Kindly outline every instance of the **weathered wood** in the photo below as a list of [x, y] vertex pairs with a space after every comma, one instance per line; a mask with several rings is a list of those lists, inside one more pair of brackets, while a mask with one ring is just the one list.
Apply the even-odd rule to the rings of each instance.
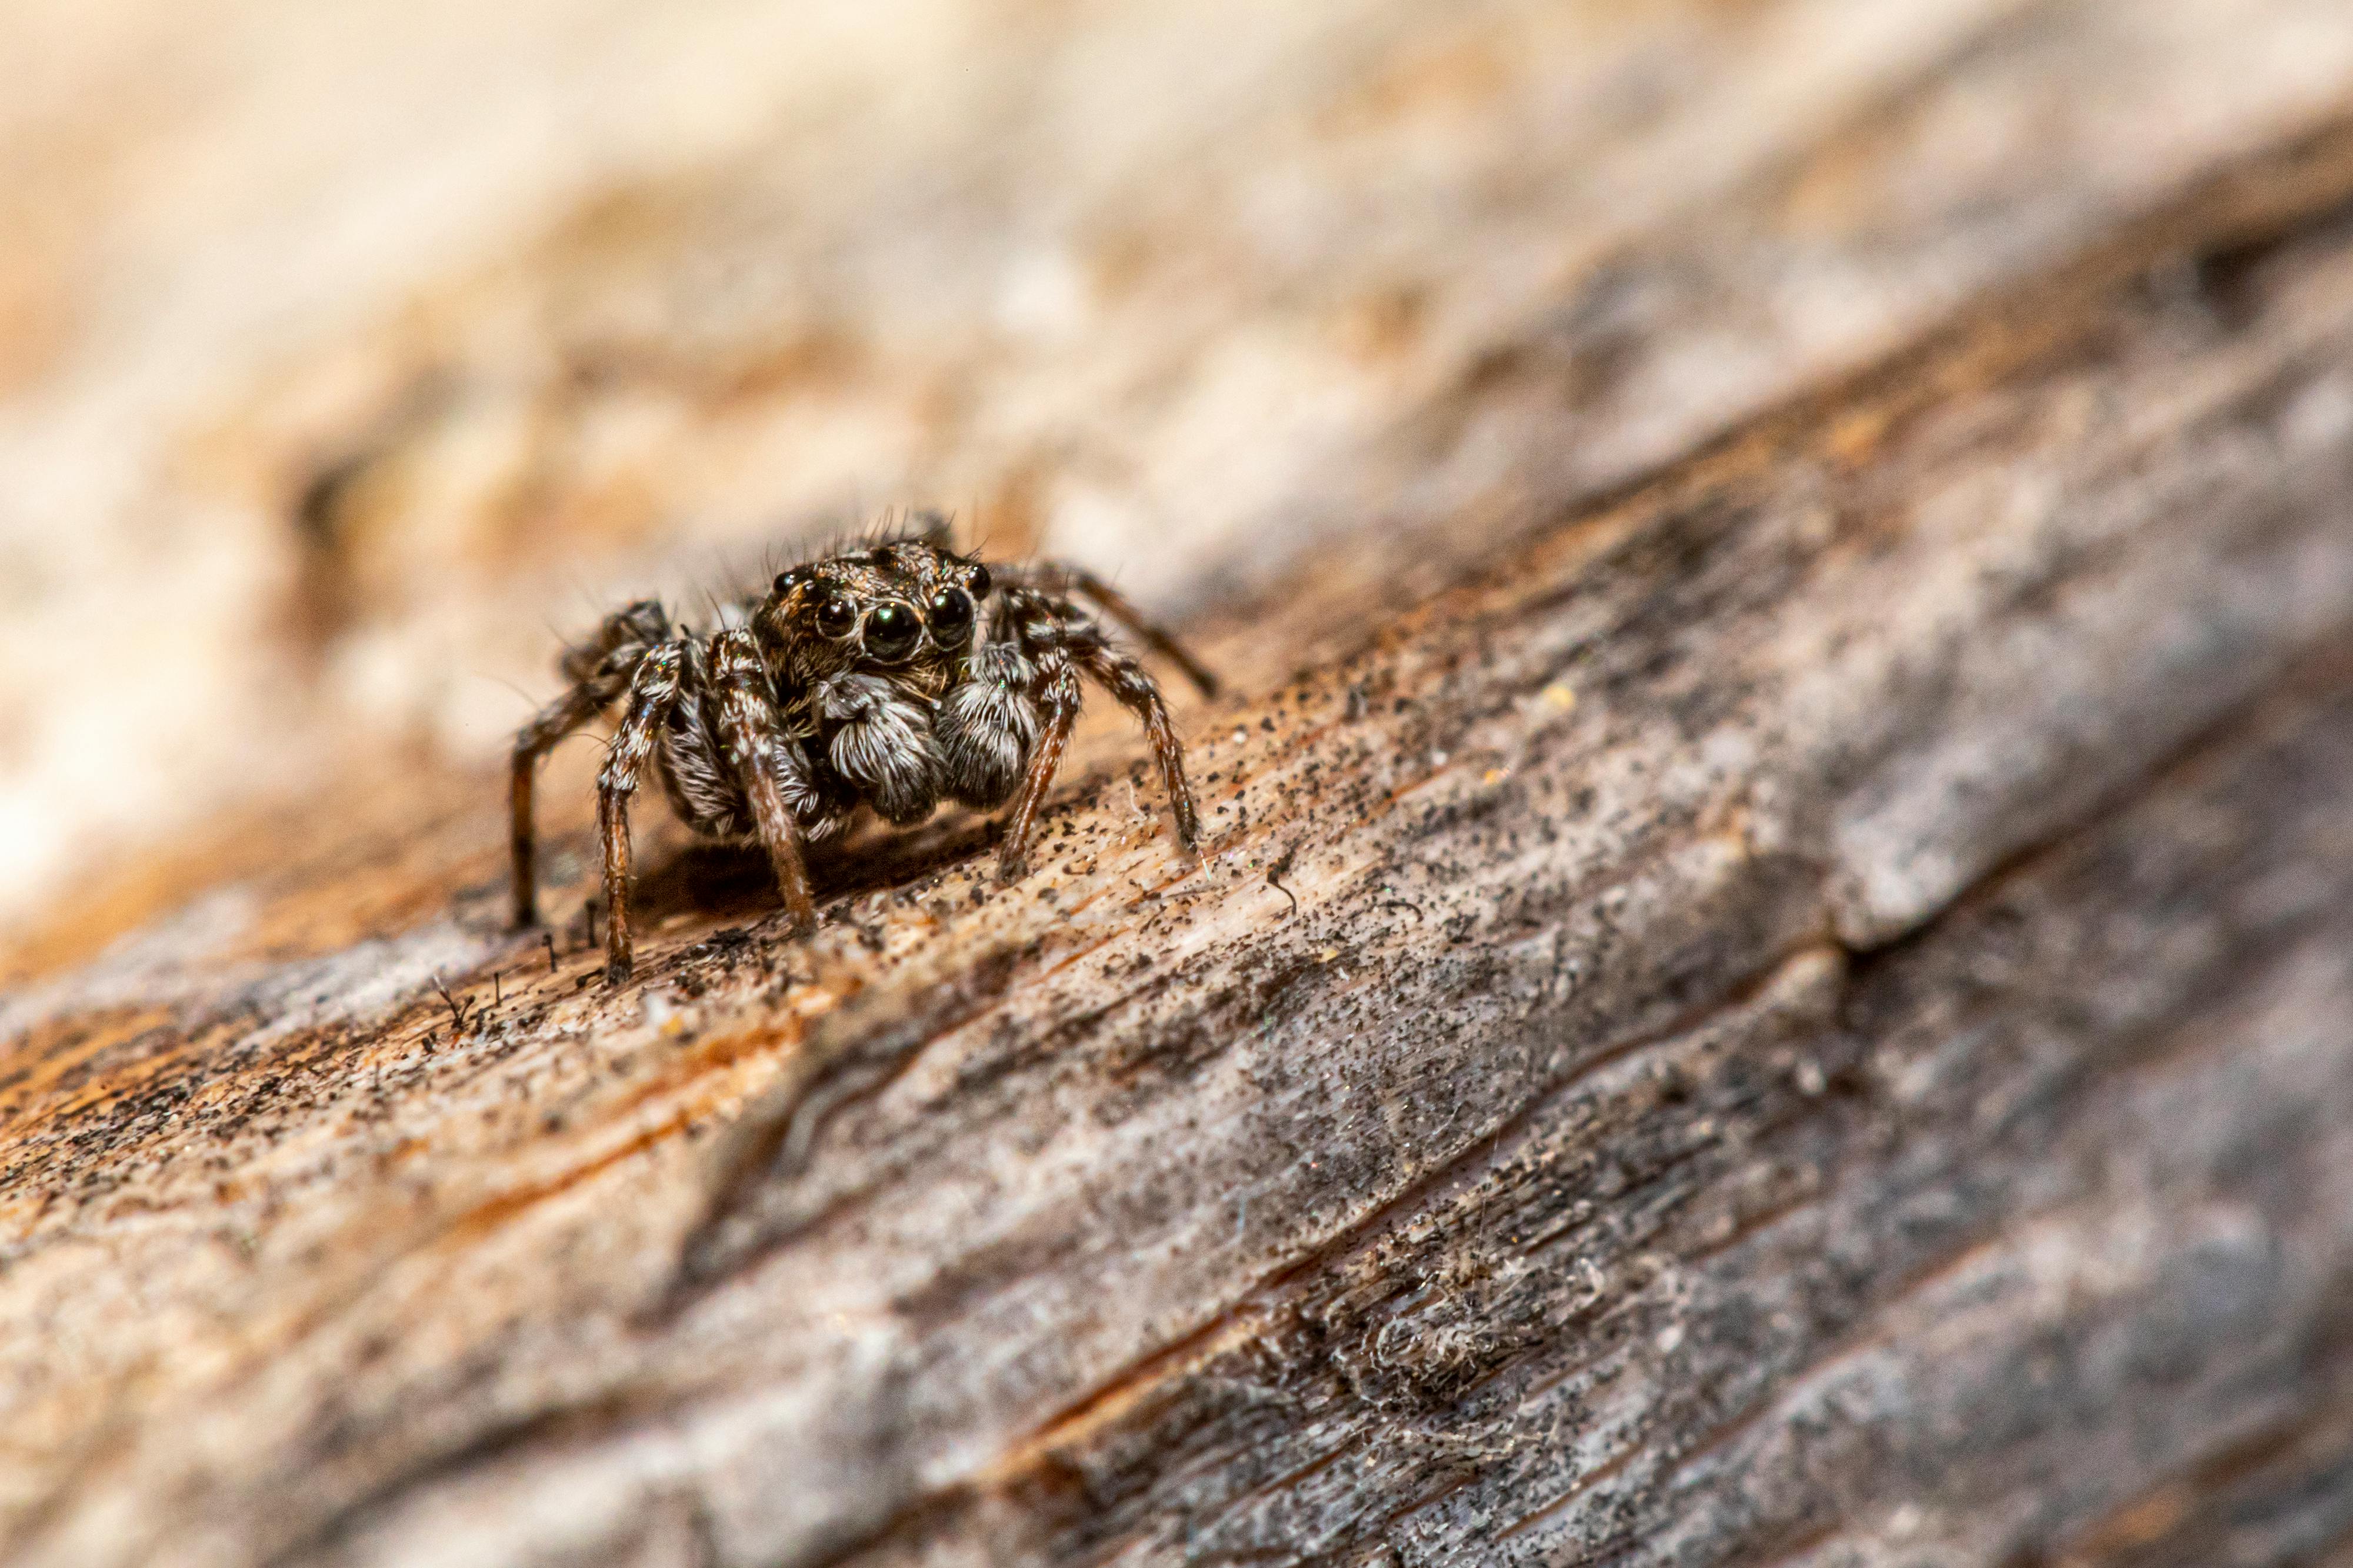
[[[1, 1008], [3, 1540], [24, 1563], [245, 1562], [2099, 1563], [2327, 1562], [2353, 1537], [2353, 129], [2304, 113], [2353, 79], [2353, 27], [2327, 6], [2164, 5], [2126, 28], [2102, 5], [1926, 6], [1856, 52], [1841, 103], [1792, 111], [1615, 237], [1511, 248], [1508, 216], [1428, 250], [1431, 268], [1497, 237], [1489, 299], [1341, 437], [1285, 442], [1290, 472], [1218, 489], [1222, 525], [1155, 585], [1204, 598], [1200, 627], [1246, 694], [1189, 716], [1212, 853], [1174, 859], [1133, 745], [1105, 726], [1023, 884], [988, 881], [979, 826], [951, 821], [830, 872], [828, 925], [785, 942], [751, 858], [663, 844], [647, 856], [645, 984], [597, 988], [578, 809], [551, 878], [559, 947], [502, 933], [496, 780], [462, 765], [385, 767], [310, 816], [294, 847], [90, 959], [87, 924], [49, 935]], [[1698, 30], [1765, 105], [1840, 8], [1787, 5]], [[1916, 237], [1788, 237], [1826, 185], [1918, 200]], [[1968, 110], [2046, 127], [2041, 162], [1952, 168], [1936, 154]], [[1292, 539], [1347, 543], [1275, 568], [1232, 544], [1250, 516], [1314, 501]], [[1648, 149], [1650, 170], [1716, 121], [1698, 96]], [[1176, 419], [1123, 437], [1162, 464], [1188, 460]], [[2162, 100], [2189, 80], [2218, 83], [2200, 118]], [[2094, 82], [2132, 110], [2061, 116]]]

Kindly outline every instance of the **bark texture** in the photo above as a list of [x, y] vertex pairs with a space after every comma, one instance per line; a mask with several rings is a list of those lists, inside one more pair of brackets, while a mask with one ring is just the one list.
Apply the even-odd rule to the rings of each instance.
[[[248, 537], [250, 592], [179, 616], [275, 607], [250, 654], [153, 677], [284, 763], [274, 795], [195, 747], [183, 844], [100, 870], [53, 855], [0, 1008], [0, 1551], [22, 1563], [1581, 1564], [1828, 1568], [2353, 1564], [2353, 18], [2337, 0], [1414, 6], [1334, 1], [1250, 27], [1133, 6], [881, 8], [827, 55], [842, 96], [727, 120], [656, 168], [592, 145], [514, 166], [554, 219], [498, 206], [288, 327], [278, 374], [221, 367], [194, 466], [150, 479], [164, 564]], [[700, 544], [823, 513], [879, 475], [926, 500], [964, 484], [1007, 547], [1074, 552], [1180, 612], [1236, 694], [1180, 710], [1208, 821], [1198, 863], [1174, 855], [1136, 738], [1111, 719], [1088, 729], [1025, 881], [991, 881], [986, 824], [953, 817], [820, 864], [821, 930], [788, 942], [757, 858], [645, 831], [638, 983], [599, 984], [584, 747], [548, 773], [550, 940], [505, 932], [500, 780], [452, 660], [501, 669], [565, 556], [617, 574], [679, 514]], [[786, 65], [681, 25], [643, 60], [748, 99]], [[66, 322], [10, 405], [35, 433], [116, 347]], [[167, 728], [103, 752], [142, 782], [76, 805], [94, 833], [153, 816]], [[76, 794], [42, 710], [15, 762], [26, 802]], [[918, 89], [957, 80], [955, 43], [982, 52], [953, 103], [853, 94], [899, 66]], [[132, 413], [153, 456], [195, 440], [183, 398]], [[544, 70], [592, 100], [607, 41]], [[587, 10], [546, 5], [506, 25], [566, 37]], [[106, 527], [123, 497], [51, 489]], [[46, 699], [94, 700], [102, 662]]]

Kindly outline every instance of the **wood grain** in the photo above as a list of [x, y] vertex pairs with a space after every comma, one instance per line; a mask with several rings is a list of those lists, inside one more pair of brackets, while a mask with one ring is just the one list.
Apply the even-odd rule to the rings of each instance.
[[[1181, 605], [1240, 695], [1185, 710], [1209, 852], [1176, 858], [1132, 736], [1093, 728], [1024, 882], [988, 879], [985, 825], [955, 818], [818, 868], [827, 923], [787, 942], [753, 858], [651, 836], [639, 985], [598, 986], [580, 769], [553, 771], [552, 943], [503, 932], [497, 779], [456, 752], [336, 733], [313, 742], [343, 782], [292, 812], [224, 817], [175, 867], [34, 934], [0, 1009], [1, 1542], [25, 1563], [1718, 1563], [1730, 1565], [2328, 1563], [2353, 1532], [2353, 44], [2334, 6], [2090, 5], [1928, 6], [1826, 49], [1823, 6], [1631, 7], [1626, 32], [1716, 59], [1740, 111], [1673, 91], [1625, 166], [1689, 174], [1674, 191], [1567, 178], [1606, 138], [1530, 143], [1506, 110], [1574, 74], [1561, 48], [1510, 57], [1525, 92], [1450, 97], [1509, 196], [1428, 230], [1419, 357], [1317, 439], [1270, 426], [1285, 472], [1206, 485], [1182, 417], [1103, 420], [1136, 454], [1138, 510], [1215, 491], [1214, 513], [1143, 582]], [[1103, 363], [1137, 390], [1206, 328], [1146, 300]], [[615, 244], [691, 253], [739, 202], [723, 179]], [[561, 289], [569, 242], [450, 294], [447, 319], [495, 321], [501, 289]], [[1204, 319], [1264, 323], [1335, 251], [1299, 274], [1244, 267], [1265, 304], [1211, 296]], [[455, 607], [356, 611], [390, 626], [494, 625], [506, 590], [459, 588]], [[1447, 27], [1393, 20], [1373, 54], [1446, 60]], [[286, 630], [332, 662], [367, 633], [331, 615]], [[1116, 189], [1101, 213], [1182, 214], [1194, 195]], [[1754, 132], [1698, 174], [1681, 155], [1729, 118]], [[1050, 355], [992, 385], [1019, 407], [1018, 377], [1080, 395]], [[1235, 121], [1237, 159], [1308, 89]], [[972, 463], [1009, 461], [1025, 441], [973, 425]], [[1343, 117], [1317, 156], [1376, 132]], [[461, 401], [412, 428], [488, 418]]]

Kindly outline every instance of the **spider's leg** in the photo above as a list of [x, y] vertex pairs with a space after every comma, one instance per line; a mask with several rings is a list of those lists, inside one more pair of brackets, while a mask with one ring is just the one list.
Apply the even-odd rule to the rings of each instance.
[[1044, 722], [1028, 760], [1027, 772], [999, 848], [999, 878], [1008, 882], [1022, 875], [1038, 816], [1060, 766], [1082, 700], [1078, 675], [1068, 656], [1058, 645], [1038, 648], [1032, 655], [1039, 677], [1035, 695]]
[[511, 780], [511, 842], [513, 925], [519, 929], [537, 924], [534, 799], [535, 769], [540, 760], [561, 741], [597, 717], [608, 700], [590, 686], [577, 685], [540, 712], [517, 736], [513, 746]]
[[627, 687], [644, 644], [666, 635], [668, 622], [658, 603], [646, 600], [607, 617], [589, 644], [566, 656], [563, 668], [573, 687], [541, 712], [518, 733], [512, 749], [511, 784], [511, 841], [513, 921], [519, 929], [537, 922], [535, 852], [534, 784], [537, 763], [564, 739], [597, 717]]
[[637, 666], [628, 691], [628, 710], [614, 734], [598, 780], [600, 835], [604, 855], [604, 884], [607, 908], [607, 983], [616, 984], [628, 978], [634, 964], [628, 911], [631, 873], [631, 847], [628, 811], [629, 799], [656, 745], [659, 730], [678, 697], [686, 659], [684, 644], [670, 641], [649, 650]]
[[1072, 637], [1072, 653], [1079, 668], [1106, 689], [1143, 722], [1157, 762], [1171, 808], [1180, 847], [1190, 853], [1198, 847], [1199, 830], [1198, 808], [1184, 770], [1182, 748], [1159, 686], [1141, 665], [1125, 654], [1103, 643], [1098, 637], [1077, 635]]
[[794, 797], [811, 794], [805, 765], [796, 778], [789, 765], [797, 743], [784, 734], [753, 634], [741, 629], [719, 633], [712, 641], [710, 658], [720, 743], [749, 805], [754, 829], [766, 851], [796, 935], [813, 931], [818, 918], [804, 858], [804, 839]]
[[1216, 698], [1220, 688], [1218, 677], [1178, 642], [1172, 634], [1151, 619], [1111, 584], [1082, 568], [1055, 561], [1010, 565], [1001, 574], [1006, 582], [1056, 596], [1074, 594], [1092, 602], [1107, 616], [1158, 654], [1175, 663], [1205, 698]]

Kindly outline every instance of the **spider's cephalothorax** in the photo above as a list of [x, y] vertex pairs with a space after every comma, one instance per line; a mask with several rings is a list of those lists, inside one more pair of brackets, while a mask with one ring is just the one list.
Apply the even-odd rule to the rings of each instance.
[[1082, 598], [1176, 663], [1205, 694], [1214, 694], [1214, 678], [1105, 584], [1077, 569], [1050, 564], [992, 569], [948, 549], [942, 521], [927, 517], [924, 532], [786, 570], [731, 627], [699, 636], [674, 626], [658, 601], [641, 601], [610, 616], [561, 663], [570, 688], [516, 736], [511, 781], [514, 911], [518, 925], [536, 921], [533, 791], [536, 763], [563, 738], [619, 703], [623, 708], [598, 783], [610, 980], [631, 971], [629, 798], [650, 761], [679, 816], [699, 834], [763, 844], [797, 930], [816, 923], [802, 847], [837, 833], [861, 804], [895, 825], [918, 822], [945, 799], [985, 810], [1016, 800], [999, 850], [1001, 874], [1017, 876], [1082, 702], [1081, 677], [1099, 682], [1143, 721], [1160, 766], [1182, 847], [1193, 849], [1199, 829], [1176, 736], [1157, 684], [1134, 658], [1107, 641]]

